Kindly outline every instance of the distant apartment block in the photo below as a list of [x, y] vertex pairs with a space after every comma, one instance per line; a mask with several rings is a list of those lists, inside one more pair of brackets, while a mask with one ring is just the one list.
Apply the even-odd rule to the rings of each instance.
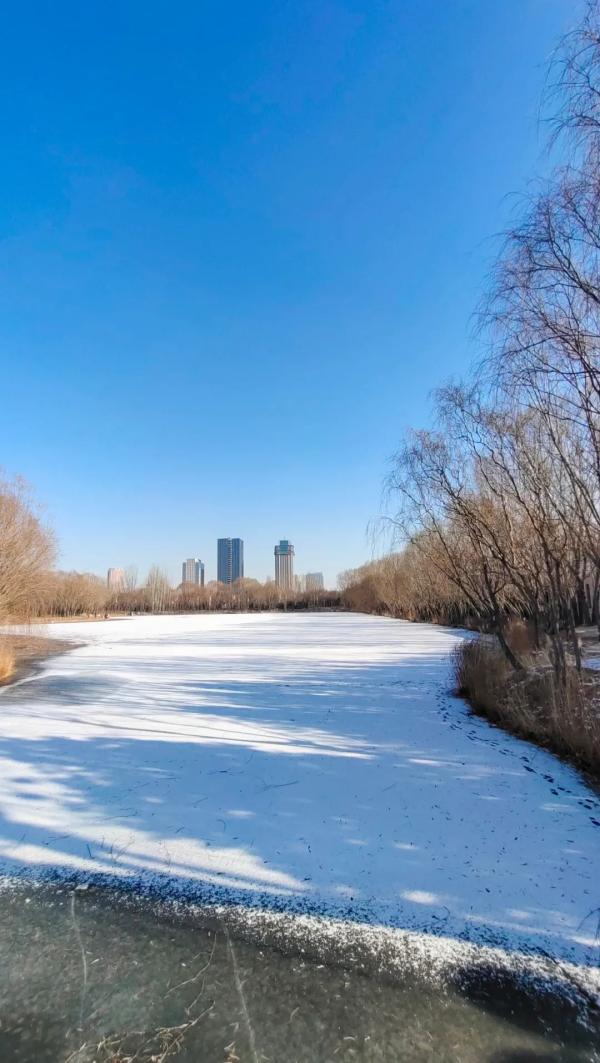
[[324, 589], [324, 580], [322, 572], [313, 572], [311, 573], [307, 573], [305, 577], [305, 587], [306, 591], [311, 591]]
[[296, 593], [303, 593], [306, 589], [306, 580], [305, 576], [301, 575], [296, 575], [294, 578], [294, 585]]
[[109, 590], [116, 591], [124, 590], [125, 580], [124, 570], [120, 568], [109, 568], [107, 575], [107, 586]]
[[205, 582], [205, 569], [204, 564], [200, 559], [194, 558], [189, 558], [182, 563], [182, 583], [188, 583], [197, 585], [203, 587]]
[[275, 563], [275, 582], [280, 589], [289, 590], [295, 589], [294, 576], [294, 546], [287, 540], [280, 540], [274, 549]]
[[244, 577], [244, 544], [241, 538], [220, 538], [217, 542], [217, 578], [220, 583], [230, 584]]

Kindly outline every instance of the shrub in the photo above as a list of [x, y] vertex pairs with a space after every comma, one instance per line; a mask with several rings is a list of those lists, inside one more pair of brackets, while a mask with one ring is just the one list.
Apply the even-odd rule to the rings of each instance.
[[463, 641], [454, 650], [454, 673], [457, 691], [460, 695], [468, 698], [473, 706], [491, 716], [498, 701], [500, 692], [508, 677], [509, 667], [504, 657], [486, 637]]

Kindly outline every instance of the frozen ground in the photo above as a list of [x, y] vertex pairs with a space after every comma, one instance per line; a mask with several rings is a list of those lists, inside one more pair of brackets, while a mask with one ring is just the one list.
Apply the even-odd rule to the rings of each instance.
[[440, 628], [347, 614], [263, 615], [137, 618], [96, 624], [56, 625], [51, 633], [88, 644], [44, 664], [38, 674], [0, 692], [0, 871], [6, 874], [112, 875], [161, 892], [285, 911], [324, 913], [344, 920], [397, 927], [524, 952], [539, 952], [584, 966], [597, 963], [600, 895], [600, 802], [575, 773], [552, 756], [470, 716], [462, 702], [449, 694], [448, 654], [459, 636]]

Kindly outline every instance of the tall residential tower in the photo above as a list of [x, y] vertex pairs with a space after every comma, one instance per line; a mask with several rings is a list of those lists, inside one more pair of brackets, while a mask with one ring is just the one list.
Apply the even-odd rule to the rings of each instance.
[[217, 578], [220, 583], [230, 584], [244, 577], [244, 543], [240, 538], [222, 538], [217, 540]]
[[282, 540], [274, 547], [275, 563], [275, 582], [280, 589], [289, 590], [294, 589], [294, 546], [287, 540]]
[[122, 568], [113, 568], [108, 568], [107, 579], [107, 586], [109, 590], [118, 591], [123, 591], [125, 584], [125, 575]]
[[182, 583], [188, 583], [200, 586], [204, 586], [205, 577], [204, 570], [204, 563], [200, 560], [196, 558], [189, 558], [182, 563]]

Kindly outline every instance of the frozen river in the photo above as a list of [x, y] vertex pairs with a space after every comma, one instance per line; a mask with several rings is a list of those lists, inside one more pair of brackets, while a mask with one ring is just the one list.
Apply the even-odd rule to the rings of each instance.
[[103, 623], [54, 625], [51, 634], [87, 643], [0, 693], [0, 864], [5, 876], [109, 877], [168, 896], [239, 905], [255, 911], [323, 914], [349, 923], [415, 931], [445, 943], [460, 940], [522, 953], [541, 953], [588, 968], [597, 963], [600, 892], [600, 803], [576, 773], [552, 756], [476, 719], [450, 691], [449, 653], [460, 636], [445, 629], [348, 614], [137, 617]]

